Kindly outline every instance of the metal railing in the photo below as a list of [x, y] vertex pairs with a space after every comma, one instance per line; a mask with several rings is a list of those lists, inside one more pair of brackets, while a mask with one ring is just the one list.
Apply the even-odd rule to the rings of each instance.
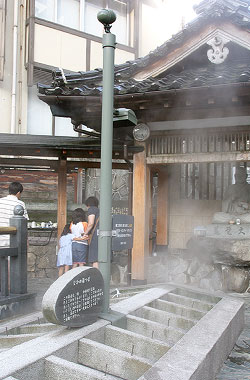
[[23, 294], [27, 293], [27, 220], [23, 215], [24, 211], [22, 206], [16, 206], [14, 210], [14, 216], [10, 220], [10, 227], [0, 227], [0, 235], [10, 235], [10, 247], [0, 247], [0, 257], [1, 279], [1, 297], [6, 297], [10, 294]]

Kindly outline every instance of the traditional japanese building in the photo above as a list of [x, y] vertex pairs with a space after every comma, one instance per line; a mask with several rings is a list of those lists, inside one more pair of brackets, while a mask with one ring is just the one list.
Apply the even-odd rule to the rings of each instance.
[[[250, 156], [250, 50], [250, 1], [232, 0], [205, 0], [196, 7], [198, 17], [161, 46], [146, 56], [115, 67], [115, 86], [114, 91], [115, 107], [131, 108], [136, 114], [139, 124], [134, 131], [134, 137], [144, 150], [133, 155], [133, 214], [135, 218], [135, 234], [132, 258], [132, 278], [135, 283], [145, 283], [147, 279], [147, 259], [150, 252], [149, 238], [155, 222], [157, 230], [157, 242], [158, 250], [176, 252], [186, 249], [186, 243], [192, 235], [194, 226], [210, 224], [214, 213], [221, 210], [221, 201], [225, 190], [232, 181], [234, 171], [237, 164], [248, 167]], [[39, 86], [40, 99], [49, 104], [53, 115], [71, 117], [74, 124], [100, 130], [102, 81], [102, 70], [93, 70], [85, 73], [65, 74], [61, 71], [55, 71], [53, 86]], [[124, 143], [130, 145], [131, 139], [123, 137]], [[153, 188], [155, 206], [152, 212], [152, 200]]]

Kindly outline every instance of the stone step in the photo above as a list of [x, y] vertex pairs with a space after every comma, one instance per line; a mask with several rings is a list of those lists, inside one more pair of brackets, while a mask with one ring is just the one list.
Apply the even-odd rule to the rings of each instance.
[[6, 349], [8, 349], [25, 342], [36, 338], [42, 335], [43, 334], [23, 334], [19, 335], [12, 335], [0, 336], [0, 347]]
[[8, 331], [20, 326], [25, 325], [32, 322], [33, 323], [39, 319], [43, 318], [43, 316], [41, 312], [34, 312], [36, 313], [31, 313], [27, 315], [21, 317], [19, 316], [6, 320], [0, 321], [0, 334], [5, 334], [7, 329], [7, 331]]
[[0, 353], [4, 352], [8, 350], [8, 348], [0, 348]]
[[68, 361], [57, 357], [52, 355], [45, 359], [45, 376], [44, 380], [59, 380], [57, 379], [64, 380], [119, 380], [120, 378], [110, 375], [104, 373], [88, 367]]
[[148, 360], [142, 358], [128, 353], [127, 352], [110, 347], [98, 342], [83, 338], [84, 339], [79, 340], [79, 345], [78, 362], [81, 364], [114, 376], [117, 376], [125, 380], [136, 380], [146, 372], [152, 366], [152, 362]]
[[219, 302], [221, 299], [220, 297], [209, 295], [210, 294], [201, 293], [187, 289], [183, 288], [176, 288], [176, 289], [171, 291], [170, 293], [171, 293], [184, 296], [185, 297], [187, 297], [200, 300], [200, 301], [207, 302], [215, 304]]
[[212, 303], [205, 302], [195, 299], [188, 297], [188, 298], [184, 296], [171, 293], [167, 293], [167, 294], [161, 297], [161, 299], [166, 301], [173, 302], [180, 305], [189, 307], [204, 312], [210, 311], [213, 308], [214, 304]]
[[133, 332], [117, 327], [109, 325], [104, 328], [104, 333], [99, 332], [99, 336], [92, 338], [91, 335], [87, 336], [86, 338], [94, 340], [119, 350], [125, 351], [132, 355], [145, 358], [150, 361], [154, 362], [166, 353], [170, 347], [169, 345], [160, 341], [146, 337], [137, 333]]
[[159, 323], [164, 324], [169, 327], [169, 326], [181, 329], [184, 333], [195, 325], [196, 321], [182, 317], [179, 316], [175, 314], [156, 309], [151, 307], [145, 306], [141, 308], [130, 314], [132, 314], [138, 316], [142, 318], [148, 319]]
[[51, 331], [62, 328], [62, 326], [53, 324], [51, 323], [46, 323], [42, 324], [35, 324], [25, 325], [18, 327], [15, 328], [11, 330], [8, 330], [8, 334], [10, 335], [27, 334], [31, 334], [40, 333], [45, 334]]
[[156, 339], [165, 343], [171, 347], [180, 339], [182, 338], [185, 332], [183, 330], [177, 329], [170, 327], [166, 327], [166, 325], [153, 321], [141, 318], [136, 316], [128, 315], [127, 318], [127, 330], [143, 335], [152, 339]]
[[49, 323], [48, 322], [43, 316], [42, 318], [38, 318], [35, 320], [25, 325], [43, 324]]
[[205, 315], [205, 313], [197, 310], [176, 304], [172, 302], [167, 301], [160, 299], [158, 299], [148, 304], [148, 306], [164, 311], [179, 315], [183, 317], [198, 321], [199, 320]]
[[117, 297], [119, 298], [115, 297], [117, 298], [110, 298], [110, 304], [114, 304], [123, 300], [125, 300], [129, 297]]
[[110, 295], [110, 299], [117, 298], [122, 298], [124, 297], [126, 298], [131, 297], [135, 295], [140, 293], [140, 291], [123, 291], [123, 290], [118, 293], [118, 297], [117, 297], [117, 293], [116, 292], [112, 292]]

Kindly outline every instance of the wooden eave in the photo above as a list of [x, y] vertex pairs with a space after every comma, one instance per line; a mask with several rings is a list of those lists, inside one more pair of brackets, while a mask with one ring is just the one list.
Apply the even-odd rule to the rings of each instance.
[[136, 94], [120, 96], [115, 96], [115, 106], [118, 107], [132, 108], [136, 114], [138, 122], [149, 122], [175, 120], [185, 120], [215, 117], [222, 117], [250, 115], [250, 83], [237, 83], [235, 84], [229, 84], [206, 87], [208, 86], [185, 89], [178, 89], [174, 90], [141, 94]]
[[[243, 83], [225, 84], [209, 86], [195, 87], [180, 89], [161, 91], [155, 91], [143, 93], [137, 93], [114, 96], [114, 107], [117, 108], [123, 107], [132, 109], [135, 113], [139, 123], [146, 122], [177, 120], [196, 119], [214, 117], [245, 116], [250, 114], [250, 83], [245, 82]], [[42, 95], [44, 101], [49, 104], [58, 104], [67, 117], [72, 117], [72, 119], [79, 117], [85, 125], [100, 131], [101, 121], [101, 102], [99, 96], [95, 97], [81, 96], [54, 96]], [[79, 147], [77, 147], [72, 154], [71, 149], [67, 149], [69, 157], [80, 157], [83, 153], [79, 153]], [[88, 150], [95, 150], [95, 147], [86, 147], [84, 148], [85, 154], [83, 157], [88, 157]], [[75, 116], [73, 110], [68, 108], [71, 103], [77, 113]]]
[[[0, 134], [0, 151], [2, 156], [29, 156], [36, 157], [79, 158], [100, 158], [101, 149], [100, 140], [96, 139], [71, 137], [65, 137], [26, 135]], [[122, 144], [113, 143], [113, 159], [124, 159], [124, 148]], [[129, 158], [132, 158], [133, 154], [144, 149], [142, 147], [128, 146], [128, 152]], [[0, 165], [1, 163], [1, 157], [0, 159]]]
[[[164, 57], [149, 65], [144, 69], [140, 70], [134, 77], [135, 80], [141, 81], [150, 77], [155, 77], [170, 69], [172, 67], [197, 50], [202, 46], [219, 34], [219, 35], [224, 37], [244, 48], [250, 50], [250, 41], [249, 30], [245, 30], [234, 24], [221, 20], [221, 24], [215, 23], [209, 25], [205, 25], [197, 34], [194, 34], [189, 37], [179, 46], [178, 46], [168, 54]], [[208, 49], [210, 48], [208, 44]]]

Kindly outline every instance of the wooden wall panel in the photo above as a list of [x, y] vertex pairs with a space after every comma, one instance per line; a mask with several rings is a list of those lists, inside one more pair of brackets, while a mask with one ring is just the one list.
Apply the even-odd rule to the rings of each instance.
[[134, 155], [134, 159], [133, 198], [134, 231], [134, 244], [132, 252], [132, 281], [135, 283], [146, 283], [147, 273], [147, 264], [149, 252], [149, 226], [150, 204], [151, 195], [150, 192], [150, 170], [146, 165], [145, 151]]
[[168, 243], [168, 197], [169, 199], [168, 190], [168, 174], [166, 170], [161, 170], [163, 171], [158, 171], [158, 186], [157, 209], [157, 245], [167, 245]]
[[60, 236], [63, 229], [66, 223], [67, 219], [67, 164], [66, 159], [63, 159], [59, 161], [58, 177], [58, 202], [57, 213], [58, 233], [58, 237]]

